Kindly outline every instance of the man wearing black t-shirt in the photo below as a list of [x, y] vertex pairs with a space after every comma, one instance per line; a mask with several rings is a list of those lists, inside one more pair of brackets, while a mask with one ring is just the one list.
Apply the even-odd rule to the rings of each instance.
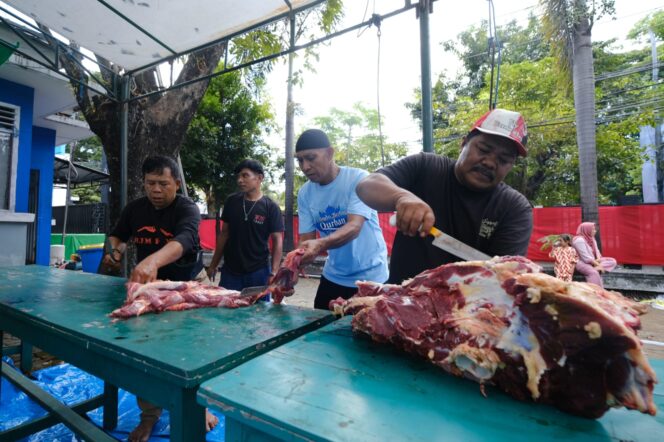
[[366, 177], [357, 187], [358, 196], [369, 206], [381, 211], [396, 211], [398, 231], [394, 241], [390, 265], [390, 283], [399, 283], [425, 270], [460, 259], [432, 245], [427, 233], [432, 226], [489, 255], [525, 255], [532, 230], [532, 206], [524, 196], [503, 182], [516, 160], [517, 155], [526, 156], [527, 131], [525, 121], [519, 113], [495, 108], [478, 120], [462, 141], [462, 150], [457, 160], [429, 153], [411, 155]]
[[[220, 285], [228, 289], [239, 290], [248, 287], [266, 285], [271, 274], [277, 273], [281, 260], [284, 225], [281, 210], [277, 204], [261, 192], [261, 186], [264, 176], [263, 167], [258, 161], [247, 159], [239, 163], [234, 170], [240, 192], [230, 195], [225, 202], [222, 214], [222, 229], [217, 237], [215, 251], [209, 267], [206, 270], [209, 277], [213, 278], [222, 256], [225, 260], [221, 270]], [[268, 245], [270, 237], [272, 241], [271, 260]]]
[[146, 158], [142, 168], [144, 187], [146, 196], [132, 201], [124, 208], [116, 225], [109, 235], [109, 239], [112, 249], [104, 258], [103, 265], [112, 268], [118, 268], [128, 240], [132, 239], [136, 247], [138, 263], [130, 275], [130, 281], [144, 283], [153, 281], [157, 279], [179, 281], [186, 281], [206, 277], [201, 272], [203, 266], [199, 254], [200, 249], [198, 231], [200, 220], [200, 213], [198, 207], [190, 199], [176, 194], [181, 182], [177, 165], [171, 158], [160, 156]]
[[[199, 254], [200, 249], [198, 231], [200, 220], [200, 213], [198, 207], [190, 199], [176, 194], [181, 185], [179, 169], [173, 159], [161, 155], [146, 158], [142, 166], [143, 183], [146, 196], [133, 201], [124, 208], [116, 225], [108, 238], [113, 250], [104, 257], [102, 265], [110, 269], [118, 269], [128, 240], [132, 239], [136, 247], [138, 263], [130, 275], [130, 281], [144, 283], [153, 281], [157, 279], [179, 281], [197, 280], [202, 281], [207, 280]], [[138, 397], [137, 400], [141, 413], [140, 423], [129, 435], [128, 441], [147, 441], [161, 413], [162, 409]], [[208, 431], [218, 423], [218, 418], [206, 411], [206, 427]]]

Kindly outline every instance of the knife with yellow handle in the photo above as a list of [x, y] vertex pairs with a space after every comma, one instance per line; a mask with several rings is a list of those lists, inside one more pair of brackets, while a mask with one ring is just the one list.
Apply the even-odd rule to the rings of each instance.
[[[492, 259], [489, 255], [485, 254], [432, 226], [428, 233], [434, 237], [432, 244], [437, 247], [460, 258], [467, 261], [486, 260]], [[396, 214], [393, 214], [388, 221], [391, 226], [396, 226]]]

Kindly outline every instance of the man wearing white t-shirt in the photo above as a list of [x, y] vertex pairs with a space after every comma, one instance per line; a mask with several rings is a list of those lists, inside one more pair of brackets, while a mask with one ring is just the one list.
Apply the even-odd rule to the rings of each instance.
[[[309, 180], [300, 190], [298, 196], [298, 207], [300, 242], [298, 246], [306, 250], [301, 264], [311, 263], [318, 254], [327, 251], [328, 255], [314, 303], [314, 308], [327, 309], [330, 301], [339, 297], [347, 299], [358, 291], [354, 281], [365, 280], [383, 283], [388, 277], [387, 250], [378, 221], [377, 212], [370, 208], [359, 199], [355, 190], [358, 182], [369, 173], [360, 169], [335, 165], [334, 151], [325, 133], [317, 129], [308, 129], [298, 138], [295, 155], [300, 168]], [[320, 237], [316, 238], [317, 231]]]

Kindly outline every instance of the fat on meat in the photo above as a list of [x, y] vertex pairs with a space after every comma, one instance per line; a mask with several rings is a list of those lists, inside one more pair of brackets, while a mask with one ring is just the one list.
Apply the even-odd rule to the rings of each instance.
[[640, 327], [639, 315], [645, 312], [643, 307], [615, 292], [609, 292], [593, 284], [562, 281], [540, 272], [540, 267], [523, 257], [497, 257], [488, 261], [472, 261], [445, 265], [424, 272], [398, 285], [358, 282], [358, 294], [345, 301], [340, 298], [330, 304], [336, 314], [353, 314], [352, 327], [354, 331], [368, 335], [375, 341], [392, 344], [408, 352], [426, 358], [449, 373], [480, 382], [482, 392], [485, 385], [494, 385], [519, 400], [550, 404], [569, 413], [590, 418], [599, 418], [610, 408], [622, 406], [655, 416], [653, 389], [657, 378], [644, 353], [636, 332]]

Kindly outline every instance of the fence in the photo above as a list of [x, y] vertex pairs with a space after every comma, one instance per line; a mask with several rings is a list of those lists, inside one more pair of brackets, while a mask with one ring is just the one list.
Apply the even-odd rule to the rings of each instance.
[[[659, 204], [651, 205], [611, 206], [600, 207], [599, 212], [602, 249], [604, 255], [613, 257], [621, 264], [664, 265], [664, 205]], [[540, 251], [541, 243], [536, 241], [540, 238], [552, 234], [569, 233], [574, 234], [581, 221], [581, 207], [556, 207], [554, 208], [537, 208], [533, 210], [534, 226], [527, 254], [528, 258], [537, 261], [551, 261], [547, 252]], [[202, 220], [200, 234], [202, 248], [213, 251], [215, 245], [214, 220]], [[388, 224], [391, 213], [379, 213], [379, 220], [390, 255], [396, 229]], [[294, 216], [295, 243], [297, 243], [298, 218]]]
[[[101, 203], [92, 204], [72, 205], [68, 208], [66, 233], [106, 233], [110, 230], [108, 205]], [[64, 222], [64, 206], [52, 207], [52, 216], [55, 222], [51, 230], [52, 233], [62, 233]]]

